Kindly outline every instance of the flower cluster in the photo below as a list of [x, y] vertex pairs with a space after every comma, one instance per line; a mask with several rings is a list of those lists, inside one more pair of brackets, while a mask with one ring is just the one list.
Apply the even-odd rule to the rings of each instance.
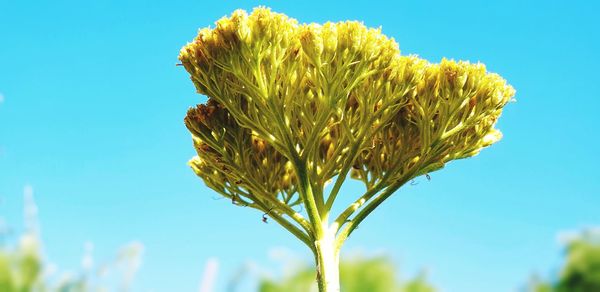
[[416, 87], [414, 95], [409, 98], [401, 110], [397, 111], [392, 119], [377, 131], [372, 140], [372, 147], [363, 151], [359, 159], [355, 161], [352, 177], [364, 180], [369, 187], [387, 175], [392, 179], [401, 177], [407, 173], [417, 176], [439, 169], [449, 161], [476, 155], [483, 148], [495, 143], [501, 138], [501, 134], [494, 126], [504, 106], [514, 94], [514, 90], [498, 75], [486, 73], [485, 66], [481, 64], [470, 64], [466, 62], [455, 62], [444, 59], [440, 64], [428, 64], [419, 75], [420, 81]]
[[414, 56], [402, 56], [395, 41], [383, 35], [379, 29], [370, 29], [358, 22], [344, 22], [319, 24], [300, 24], [295, 20], [263, 8], [257, 8], [250, 15], [241, 9], [215, 23], [217, 27], [201, 29], [195, 40], [182, 48], [179, 58], [200, 93], [209, 97], [208, 103], [189, 110], [185, 122], [192, 135], [198, 154], [190, 163], [197, 174], [210, 187], [236, 202], [266, 211], [303, 202], [304, 196], [295, 196], [304, 178], [313, 190], [317, 207], [323, 207], [326, 199], [322, 193], [325, 183], [337, 177], [335, 193], [347, 175], [363, 181], [369, 190], [380, 190], [441, 168], [449, 161], [472, 156], [500, 139], [501, 135], [494, 127], [502, 109], [515, 93], [499, 75], [487, 73], [484, 65], [448, 60], [433, 64]]
[[230, 199], [235, 203], [246, 205], [256, 202], [247, 202], [248, 199], [261, 203], [254, 196], [271, 196], [275, 197], [280, 194], [282, 200], [289, 204], [294, 193], [293, 175], [290, 162], [263, 139], [254, 134], [251, 130], [239, 126], [230, 113], [221, 105], [211, 98], [206, 105], [201, 104], [194, 108], [189, 109], [185, 122], [193, 137], [194, 145], [199, 154], [189, 162], [198, 176], [202, 177], [207, 185]]

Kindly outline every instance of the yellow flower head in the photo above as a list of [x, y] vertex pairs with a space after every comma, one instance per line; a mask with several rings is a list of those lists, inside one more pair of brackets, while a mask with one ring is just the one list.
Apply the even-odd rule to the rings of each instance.
[[295, 20], [265, 8], [257, 8], [250, 15], [241, 10], [219, 20], [213, 29], [201, 29], [195, 40], [182, 48], [179, 58], [188, 72], [199, 93], [209, 97], [208, 103], [190, 110], [185, 120], [199, 155], [190, 162], [195, 171], [210, 186], [228, 197], [245, 199], [248, 203], [268, 205], [266, 201], [275, 198], [291, 205], [302, 201], [291, 199], [298, 190], [299, 173], [304, 172], [314, 188], [319, 188], [336, 176], [350, 176], [364, 182], [368, 188], [383, 188], [398, 180], [415, 177], [441, 168], [449, 161], [471, 156], [502, 138], [494, 126], [503, 108], [515, 93], [499, 75], [487, 73], [484, 65], [446, 60], [434, 65], [414, 56], [402, 56], [395, 41], [382, 34], [380, 29], [371, 29], [355, 21], [319, 24], [300, 24]]

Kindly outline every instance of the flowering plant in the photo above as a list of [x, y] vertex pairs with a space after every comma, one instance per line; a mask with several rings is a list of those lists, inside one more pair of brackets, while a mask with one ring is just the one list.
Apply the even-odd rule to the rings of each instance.
[[[323, 291], [339, 291], [338, 261], [340, 249], [345, 240], [372, 211], [408, 181], [444, 167], [449, 161], [473, 156], [502, 137], [494, 126], [504, 106], [515, 93], [499, 75], [487, 73], [484, 65], [443, 59], [440, 64], [432, 64], [415, 56], [402, 56], [395, 41], [383, 35], [379, 29], [369, 29], [357, 21], [319, 24], [299, 24], [293, 19], [265, 8], [257, 8], [250, 15], [241, 9], [217, 21], [214, 29], [202, 28], [195, 40], [182, 48], [179, 58], [199, 93], [208, 96], [208, 102], [189, 109], [185, 120], [198, 154], [189, 162], [194, 171], [211, 188], [237, 205], [258, 209], [287, 229], [313, 251], [316, 260], [319, 289]], [[367, 191], [355, 197], [355, 201], [337, 216], [330, 212], [347, 177], [363, 181]], [[304, 206], [305, 215], [292, 209], [298, 205]], [[325, 184], [333, 182], [332, 190], [325, 193]]]

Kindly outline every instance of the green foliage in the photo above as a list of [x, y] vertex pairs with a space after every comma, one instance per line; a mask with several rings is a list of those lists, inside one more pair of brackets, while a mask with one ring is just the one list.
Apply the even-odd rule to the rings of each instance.
[[315, 291], [317, 287], [315, 282], [316, 276], [315, 270], [311, 268], [307, 268], [299, 271], [290, 277], [286, 278], [284, 281], [278, 282], [265, 279], [262, 279], [259, 288], [259, 292], [281, 292], [285, 291], [294, 292], [298, 292]]
[[562, 269], [560, 277], [556, 287], [556, 291], [563, 292], [583, 292], [600, 291], [600, 234], [584, 233], [581, 237], [569, 243], [566, 250], [567, 256], [565, 265]]
[[[362, 292], [366, 291], [373, 292], [432, 292], [436, 290], [426, 281], [425, 276], [420, 276], [407, 282], [403, 283], [396, 278], [396, 270], [394, 266], [387, 258], [381, 257], [367, 259], [361, 258], [340, 263], [340, 281], [341, 291], [348, 292]], [[315, 279], [316, 275], [314, 269], [309, 268], [305, 268], [298, 271], [292, 275], [281, 281], [275, 281], [266, 279], [262, 279], [259, 289], [260, 292], [280, 292], [289, 291], [296, 292], [316, 291], [316, 286]]]
[[[113, 289], [108, 289], [111, 285], [107, 279], [100, 279], [98, 271], [89, 270], [91, 267], [81, 272], [79, 276], [73, 277], [65, 277], [58, 281], [54, 281], [49, 277], [44, 276], [43, 270], [45, 265], [40, 252], [40, 243], [36, 235], [30, 234], [26, 234], [21, 237], [20, 244], [14, 249], [4, 248], [0, 249], [0, 292], [63, 292], [116, 291]], [[125, 264], [125, 268], [120, 282], [119, 291], [129, 291], [129, 286], [137, 267], [141, 250], [141, 245], [134, 243], [123, 248], [116, 261]], [[132, 268], [128, 268], [133, 262], [136, 267]]]
[[13, 277], [13, 269], [11, 266], [11, 261], [8, 255], [3, 251], [0, 255], [0, 291], [15, 291], [15, 285]]
[[21, 242], [14, 251], [4, 250], [0, 250], [0, 291], [13, 292], [20, 292], [31, 291], [35, 289], [39, 289], [39, 280], [41, 273], [41, 261], [38, 248], [38, 241], [33, 235], [26, 235], [21, 238]]
[[561, 269], [560, 274], [557, 281], [553, 283], [547, 283], [537, 280], [532, 283], [529, 290], [533, 292], [593, 292], [600, 291], [600, 232], [586, 231], [579, 236], [568, 243], [565, 251], [566, 255], [565, 263]]
[[418, 277], [408, 282], [401, 291], [402, 292], [432, 292], [437, 291], [429, 284], [428, 284], [423, 275]]
[[342, 290], [354, 292], [363, 291], [378, 291], [376, 292], [391, 291], [397, 289], [395, 270], [392, 264], [384, 258], [367, 259], [362, 259], [349, 261], [340, 265], [341, 285]]

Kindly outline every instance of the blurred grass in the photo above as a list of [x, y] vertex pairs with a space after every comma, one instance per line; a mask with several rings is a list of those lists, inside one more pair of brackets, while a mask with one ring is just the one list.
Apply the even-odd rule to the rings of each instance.
[[556, 280], [544, 282], [537, 279], [532, 280], [529, 291], [534, 292], [600, 292], [600, 230], [586, 230], [568, 242], [565, 249], [565, 261]]
[[37, 280], [40, 276], [42, 267], [39, 255], [37, 243], [34, 237], [30, 235], [26, 235], [21, 238], [21, 242], [16, 249], [12, 251], [8, 250], [0, 250], [0, 291], [4, 292], [31, 291], [38, 288]]
[[[140, 243], [135, 242], [123, 247], [109, 264], [98, 268], [93, 266], [92, 245], [86, 245], [86, 253], [82, 261], [82, 269], [75, 276], [64, 273], [57, 279], [57, 272], [52, 270], [43, 260], [42, 245], [39, 239], [36, 212], [37, 208], [34, 203], [31, 189], [26, 189], [25, 212], [27, 230], [19, 237], [17, 242], [12, 245], [4, 243], [0, 246], [0, 292], [50, 292], [129, 291], [140, 264], [143, 247]], [[533, 277], [524, 291], [533, 292], [600, 292], [600, 229], [589, 229], [572, 236], [566, 243], [564, 262], [558, 273], [549, 280], [543, 280]], [[340, 267], [341, 291], [346, 292], [431, 292], [436, 291], [423, 274], [407, 281], [399, 281], [396, 268], [389, 258], [380, 256], [371, 258], [357, 257], [352, 260], [342, 261]], [[304, 266], [286, 277], [276, 280], [261, 278], [258, 289], [261, 292], [298, 292], [317, 291], [315, 269], [311, 266]], [[118, 269], [118, 273], [113, 278], [105, 277], [109, 269]]]
[[[63, 277], [57, 281], [48, 275], [41, 253], [41, 244], [35, 233], [24, 233], [15, 247], [0, 246], [0, 292], [27, 292], [31, 291], [52, 292], [129, 291], [133, 277], [139, 266], [142, 246], [138, 243], [130, 244], [120, 251], [116, 262], [124, 263], [126, 268], [122, 273], [120, 281], [111, 281], [102, 278], [100, 269], [85, 268], [78, 277]], [[565, 245], [565, 259], [559, 273], [551, 280], [545, 281], [535, 278], [530, 281], [526, 291], [531, 292], [600, 292], [600, 231], [590, 232], [585, 230]], [[340, 266], [341, 290], [345, 292], [431, 292], [436, 291], [423, 274], [407, 281], [399, 281], [396, 268], [388, 258], [380, 256], [372, 258], [358, 258], [348, 261], [343, 261]], [[298, 292], [317, 291], [314, 267], [306, 266], [297, 270], [283, 279], [277, 280], [261, 278], [258, 289], [259, 292]]]
[[[83, 257], [81, 270], [74, 274], [66, 272], [59, 273], [52, 265], [45, 262], [42, 252], [42, 243], [39, 236], [39, 229], [37, 217], [37, 207], [33, 198], [33, 189], [27, 185], [24, 190], [24, 203], [25, 230], [14, 243], [3, 240], [0, 246], [0, 292], [80, 292], [129, 291], [135, 275], [139, 267], [144, 246], [137, 242], [133, 242], [122, 247], [114, 259], [99, 267], [94, 267], [93, 250], [93, 244], [86, 243], [85, 253]], [[108, 272], [112, 269], [118, 270], [113, 277], [107, 277]], [[8, 239], [5, 231], [0, 233], [1, 239]]]
[[67, 273], [60, 274], [51, 270], [43, 260], [40, 250], [41, 245], [36, 235], [28, 232], [22, 236], [16, 248], [0, 247], [0, 292], [82, 292], [95, 291], [99, 292], [106, 291], [129, 291], [134, 275], [137, 270], [142, 247], [138, 242], [127, 245], [121, 249], [115, 261], [109, 266], [114, 267], [123, 266], [117, 279], [103, 276], [109, 273], [104, 266], [99, 268], [91, 267], [83, 267], [81, 271], [74, 275]]
[[[396, 269], [392, 262], [386, 257], [375, 257], [373, 258], [358, 258], [348, 261], [342, 261], [340, 264], [340, 279], [341, 291], [348, 292], [361, 292], [365, 291], [376, 292], [432, 292], [436, 290], [428, 283], [423, 275], [404, 283], [398, 280], [396, 276]], [[313, 267], [304, 267], [282, 280], [278, 281], [267, 279], [262, 279], [259, 288], [259, 292], [296, 292], [317, 291], [316, 281], [316, 274]]]

